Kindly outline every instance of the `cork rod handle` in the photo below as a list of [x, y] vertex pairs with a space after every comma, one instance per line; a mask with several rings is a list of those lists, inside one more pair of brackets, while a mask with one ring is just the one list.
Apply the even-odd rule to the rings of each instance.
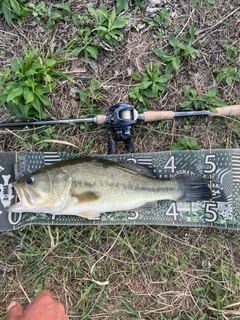
[[[144, 122], [149, 122], [163, 120], [170, 120], [174, 118], [174, 112], [172, 111], [147, 111], [143, 113], [144, 118]], [[217, 112], [217, 113], [210, 112], [209, 115], [210, 116], [240, 116], [240, 105], [233, 105], [229, 106], [221, 107], [216, 108]]]
[[232, 106], [228, 106], [216, 108], [217, 109], [217, 113], [210, 112], [209, 116], [240, 116], [240, 105], [230, 105]]
[[174, 117], [174, 112], [172, 111], [147, 111], [143, 113], [144, 117], [144, 122], [158, 121], [160, 120], [173, 119]]

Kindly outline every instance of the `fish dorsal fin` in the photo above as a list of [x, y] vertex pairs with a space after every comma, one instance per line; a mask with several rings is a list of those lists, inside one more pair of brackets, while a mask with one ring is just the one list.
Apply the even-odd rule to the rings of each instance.
[[156, 173], [155, 175], [154, 169], [147, 166], [141, 165], [134, 163], [130, 163], [126, 162], [128, 163], [119, 163], [119, 165], [123, 166], [125, 168], [135, 172], [152, 178], [156, 178]]

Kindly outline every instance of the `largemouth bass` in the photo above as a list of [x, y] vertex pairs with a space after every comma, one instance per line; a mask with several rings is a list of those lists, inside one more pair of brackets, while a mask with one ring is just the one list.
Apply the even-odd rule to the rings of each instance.
[[50, 166], [45, 167], [17, 181], [12, 184], [16, 191], [20, 201], [6, 209], [11, 212], [22, 212], [49, 213], [53, 215], [75, 215], [90, 219], [98, 218], [101, 213], [119, 211], [131, 211], [140, 212], [149, 210], [155, 207], [158, 200], [191, 201], [207, 201], [211, 199], [212, 195], [208, 185], [209, 180], [200, 176], [196, 177], [182, 175], [170, 180], [161, 180], [151, 177], [146, 173], [142, 173], [141, 169], [136, 170], [132, 165], [122, 164], [106, 160], [90, 158], [84, 158], [60, 162]]

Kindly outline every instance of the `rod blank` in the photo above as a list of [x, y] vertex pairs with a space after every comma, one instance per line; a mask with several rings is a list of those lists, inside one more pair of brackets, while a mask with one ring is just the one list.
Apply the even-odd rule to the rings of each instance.
[[[240, 116], [240, 105], [232, 105], [228, 106], [216, 108], [217, 113], [210, 112], [209, 110], [197, 111], [176, 112], [170, 111], [147, 111], [141, 114], [138, 114], [137, 119], [147, 122], [166, 120], [170, 120], [176, 117], [201, 116], [205, 115], [212, 116]], [[100, 114], [95, 117], [91, 118], [79, 119], [71, 119], [55, 120], [22, 122], [0, 123], [0, 128], [7, 128], [29, 126], [54, 125], [58, 124], [83, 123], [90, 123], [103, 124], [107, 122], [111, 122], [110, 116]]]

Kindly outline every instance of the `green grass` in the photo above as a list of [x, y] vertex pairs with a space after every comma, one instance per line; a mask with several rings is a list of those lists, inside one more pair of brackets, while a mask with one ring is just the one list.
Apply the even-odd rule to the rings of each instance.
[[[8, 291], [12, 298], [21, 297], [21, 290], [26, 287], [32, 288], [27, 294], [31, 299], [42, 288], [50, 289], [54, 296], [65, 302], [70, 319], [97, 319], [98, 315], [104, 314], [105, 319], [130, 319], [145, 314], [145, 318], [150, 319], [156, 312], [160, 315], [156, 319], [190, 319], [222, 319], [229, 310], [228, 306], [234, 303], [240, 303], [239, 294], [240, 272], [238, 263], [233, 256], [229, 256], [228, 252], [239, 250], [239, 246], [237, 234], [233, 237], [222, 231], [180, 228], [119, 226], [110, 227], [40, 227], [31, 226], [21, 231], [16, 231], [13, 237], [6, 235], [1, 239], [2, 250], [5, 254], [1, 254], [1, 263], [12, 270], [7, 272], [1, 280], [1, 295]], [[11, 291], [11, 277], [15, 277], [15, 292]], [[28, 299], [22, 295], [21, 303], [26, 304]], [[6, 307], [7, 301], [3, 302], [1, 308]], [[235, 299], [231, 299], [234, 292]], [[10, 254], [6, 255], [7, 250]]]

